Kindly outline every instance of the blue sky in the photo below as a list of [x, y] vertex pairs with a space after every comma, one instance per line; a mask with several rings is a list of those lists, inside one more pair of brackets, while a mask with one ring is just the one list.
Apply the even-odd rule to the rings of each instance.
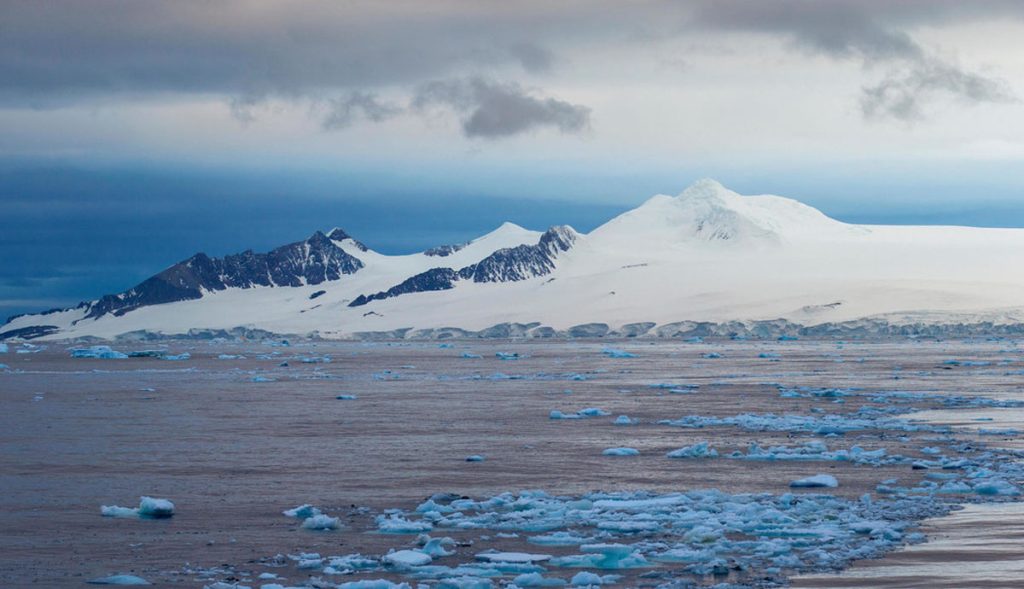
[[741, 193], [774, 193], [800, 199], [839, 219], [854, 222], [1024, 226], [1024, 107], [1024, 9], [1019, 2], [738, 0], [663, 2], [381, 2], [133, 2], [90, 0], [5, 3], [0, 18], [10, 25], [0, 40], [0, 273], [0, 315], [66, 305], [122, 289], [199, 250], [218, 255], [250, 248], [262, 251], [338, 225], [382, 252], [405, 252], [472, 238], [508, 220], [537, 229], [564, 222], [586, 231], [657, 193], [676, 194], [697, 178], [713, 177]]

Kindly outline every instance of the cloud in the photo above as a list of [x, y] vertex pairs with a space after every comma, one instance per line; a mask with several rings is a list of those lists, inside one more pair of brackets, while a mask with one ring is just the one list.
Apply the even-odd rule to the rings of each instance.
[[939, 94], [948, 94], [968, 103], [1011, 103], [1019, 101], [1009, 88], [1000, 81], [963, 70], [944, 62], [932, 60], [923, 60], [906, 69], [891, 72], [877, 84], [862, 88], [861, 105], [863, 114], [870, 119], [886, 117], [912, 122], [924, 118], [923, 104]]
[[373, 122], [381, 122], [401, 114], [402, 108], [389, 103], [381, 102], [375, 93], [353, 91], [347, 95], [327, 101], [327, 112], [322, 121], [322, 125], [325, 130], [335, 130], [349, 127], [358, 117]]
[[941, 58], [922, 46], [894, 23], [917, 23], [951, 14], [976, 17], [1013, 10], [1013, 4], [1002, 2], [978, 2], [974, 14], [951, 2], [906, 2], [886, 3], [844, 0], [821, 2], [806, 0], [779, 0], [763, 2], [748, 2], [733, 0], [699, 1], [692, 16], [692, 25], [726, 30], [781, 35], [795, 48], [801, 51], [838, 60], [859, 60], [867, 70], [889, 68], [880, 82], [863, 85], [860, 99], [862, 114], [869, 119], [893, 118], [908, 122], [924, 119], [925, 105], [945, 95], [967, 104], [1016, 102], [1013, 92], [1002, 80], [973, 71]]
[[535, 94], [512, 82], [499, 82], [479, 77], [463, 79], [433, 81], [420, 87], [412, 102], [413, 109], [421, 112], [436, 106], [450, 109], [462, 116], [461, 121], [463, 132], [467, 137], [494, 138], [506, 137], [543, 127], [550, 127], [566, 134], [577, 134], [589, 129], [591, 111], [589, 107]]

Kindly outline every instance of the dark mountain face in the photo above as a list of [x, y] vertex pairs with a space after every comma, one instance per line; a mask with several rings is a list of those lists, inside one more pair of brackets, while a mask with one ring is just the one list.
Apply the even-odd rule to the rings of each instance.
[[120, 294], [106, 295], [91, 305], [86, 318], [95, 318], [110, 313], [120, 315], [143, 306], [202, 298], [203, 291], [218, 291], [230, 288], [250, 288], [258, 286], [300, 286], [304, 284], [316, 284], [339, 279], [342, 275], [351, 274], [363, 267], [363, 263], [337, 246], [333, 240], [349, 239], [348, 235], [338, 228], [329, 237], [318, 231], [307, 240], [282, 246], [267, 253], [255, 253], [250, 250], [220, 258], [213, 258], [201, 253], [171, 267]]
[[362, 306], [370, 302], [412, 293], [453, 289], [458, 280], [471, 280], [478, 283], [493, 282], [514, 282], [548, 274], [555, 268], [555, 259], [560, 252], [569, 251], [578, 236], [572, 229], [564, 226], [555, 226], [546, 231], [536, 245], [523, 245], [498, 250], [479, 262], [456, 271], [451, 268], [438, 267], [414, 276], [387, 290], [367, 295], [360, 295], [350, 303], [350, 307]]

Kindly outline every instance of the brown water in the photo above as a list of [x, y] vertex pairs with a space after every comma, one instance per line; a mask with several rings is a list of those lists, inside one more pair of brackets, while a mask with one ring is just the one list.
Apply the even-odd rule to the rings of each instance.
[[[187, 361], [71, 359], [61, 344], [36, 354], [0, 354], [12, 371], [0, 374], [0, 511], [0, 578], [5, 586], [72, 587], [99, 575], [133, 572], [161, 586], [203, 586], [186, 568], [231, 565], [241, 572], [263, 572], [253, 561], [279, 553], [379, 554], [410, 540], [364, 532], [373, 528], [370, 515], [352, 508], [410, 508], [434, 492], [451, 491], [478, 498], [528, 488], [573, 496], [595, 490], [648, 490], [664, 492], [715, 487], [728, 492], [788, 492], [788, 481], [817, 472], [832, 472], [844, 482], [835, 493], [853, 498], [871, 490], [882, 479], [899, 476], [903, 485], [915, 484], [921, 474], [906, 467], [871, 468], [849, 464], [755, 463], [729, 460], [676, 461], [663, 458], [666, 451], [709, 438], [723, 454], [756, 441], [764, 445], [794, 443], [786, 433], [747, 432], [732, 428], [690, 430], [657, 425], [655, 421], [693, 414], [722, 416], [748, 412], [807, 413], [812, 405], [838, 412], [854, 409], [816, 399], [781, 398], [774, 384], [919, 391], [1021, 398], [1019, 353], [1006, 354], [1007, 342], [878, 342], [838, 345], [834, 342], [516, 342], [473, 341], [442, 348], [435, 343], [322, 343], [280, 348], [251, 344], [171, 343], [170, 351], [192, 353]], [[170, 521], [112, 520], [99, 515], [100, 504], [135, 506], [141, 494], [173, 499], [179, 512]], [[347, 530], [326, 534], [303, 531], [280, 511], [308, 501], [343, 519]], [[868, 434], [829, 444], [835, 449], [859, 443], [914, 457], [922, 442]], [[601, 406], [613, 417], [568, 421], [548, 420], [550, 410], [570, 411]], [[701, 385], [696, 394], [672, 394], [646, 385], [664, 382]], [[600, 456], [603, 449], [615, 446], [637, 447], [642, 455], [625, 460]], [[949, 358], [1012, 362], [983, 368], [942, 365]], [[634, 352], [638, 358], [612, 359], [600, 353], [607, 344]], [[642, 420], [638, 427], [615, 427], [610, 420], [621, 413]], [[303, 364], [296, 357], [330, 355], [331, 363]], [[489, 543], [500, 548], [527, 548], [517, 539]], [[520, 353], [519, 361], [495, 359], [497, 351]], [[518, 380], [488, 378], [498, 372], [529, 377]], [[484, 454], [485, 463], [465, 463], [469, 454]], [[762, 352], [779, 353], [780, 362], [757, 357]], [[246, 359], [220, 360], [218, 354], [244, 354]], [[463, 350], [479, 353], [482, 359], [460, 359]], [[251, 382], [256, 371], [275, 382]], [[357, 394], [356, 401], [335, 400], [338, 394]], [[296, 583], [306, 576], [289, 570], [288, 578]], [[701, 358], [706, 352], [721, 353], [722, 359]], [[147, 346], [114, 346], [125, 351]]]

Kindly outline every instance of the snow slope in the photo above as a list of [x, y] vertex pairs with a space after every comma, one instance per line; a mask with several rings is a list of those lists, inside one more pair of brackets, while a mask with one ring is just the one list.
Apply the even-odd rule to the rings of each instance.
[[[20, 317], [1, 328], [0, 332], [42, 325], [56, 326], [47, 337], [114, 336], [139, 329], [172, 334], [195, 328], [226, 329], [242, 326], [278, 332], [343, 337], [360, 332], [455, 327], [476, 331], [503, 322], [537, 322], [560, 330], [586, 323], [605, 323], [613, 328], [637, 322], [715, 321], [785, 319], [805, 325], [881, 316], [895, 322], [1024, 322], [1024, 230], [926, 226], [877, 226], [844, 224], [794, 200], [775, 196], [741, 196], [710, 180], [699, 181], [675, 197], [659, 195], [582, 236], [567, 228], [557, 230], [568, 237], [565, 250], [521, 247], [542, 242], [541, 234], [508, 224], [459, 248], [443, 248], [406, 256], [389, 256], [367, 250], [350, 238], [333, 243], [364, 264], [358, 271], [321, 284], [290, 287], [231, 288], [203, 293], [202, 298], [141, 307], [119, 316], [112, 314], [83, 320], [84, 309]], [[528, 263], [536, 270], [527, 278], [480, 282], [468, 271], [485, 259], [495, 264]], [[379, 293], [434, 268], [452, 269], [441, 282], [430, 275], [412, 281], [413, 288], [430, 290], [396, 295], [350, 307], [355, 297]]]

